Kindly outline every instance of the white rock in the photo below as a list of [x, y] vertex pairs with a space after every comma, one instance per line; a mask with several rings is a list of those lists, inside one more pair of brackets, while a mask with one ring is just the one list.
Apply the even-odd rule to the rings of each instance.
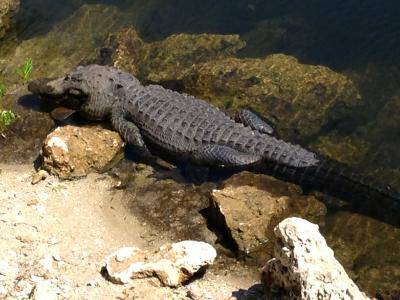
[[16, 266], [8, 264], [10, 263], [6, 260], [0, 260], [0, 279], [3, 275], [4, 276], [8, 278], [12, 278], [16, 277], [19, 271], [19, 268]]
[[57, 294], [49, 281], [41, 281], [36, 284], [31, 294], [30, 299], [35, 300], [57, 300], [58, 298]]
[[65, 152], [68, 152], [68, 147], [66, 143], [59, 137], [57, 136], [53, 136], [48, 140], [47, 145], [50, 147], [57, 147], [61, 149]]
[[192, 241], [184, 241], [170, 245], [162, 246], [158, 252], [154, 253], [145, 252], [135, 247], [125, 247], [120, 249], [109, 256], [106, 260], [106, 267], [109, 277], [112, 282], [125, 284], [136, 278], [143, 278], [153, 276], [157, 276], [163, 285], [174, 287], [179, 286], [200, 270], [212, 264], [216, 256], [216, 250], [210, 245], [204, 242]]
[[318, 226], [300, 218], [287, 218], [275, 227], [274, 232], [277, 238], [274, 251], [275, 258], [267, 262], [263, 270], [263, 282], [268, 286], [278, 286], [287, 290], [294, 299], [329, 299], [358, 300], [369, 299], [366, 295], [362, 293], [346, 273], [344, 269], [335, 258], [332, 250], [328, 247], [324, 238], [318, 231]]

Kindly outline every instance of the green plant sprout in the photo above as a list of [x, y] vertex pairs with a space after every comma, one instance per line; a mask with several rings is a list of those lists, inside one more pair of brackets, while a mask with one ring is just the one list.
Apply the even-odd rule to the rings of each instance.
[[22, 66], [16, 68], [16, 72], [19, 77], [25, 81], [28, 81], [30, 78], [33, 68], [33, 62], [32, 58], [27, 58]]
[[2, 84], [0, 84], [0, 97], [4, 96], [6, 92], [6, 87]]
[[11, 125], [15, 122], [17, 117], [12, 111], [8, 110], [9, 111], [0, 111], [0, 131], [4, 130], [7, 127]]

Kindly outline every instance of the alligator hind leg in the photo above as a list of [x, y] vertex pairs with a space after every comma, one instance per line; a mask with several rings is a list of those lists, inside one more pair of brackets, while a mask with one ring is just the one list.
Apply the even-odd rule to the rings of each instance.
[[245, 108], [239, 111], [236, 116], [235, 120], [245, 125], [250, 127], [254, 130], [258, 131], [265, 134], [277, 136], [274, 128], [270, 121], [267, 120], [256, 113], [250, 109]]
[[111, 112], [111, 122], [114, 129], [117, 130], [127, 144], [133, 145], [135, 149], [139, 151], [141, 155], [146, 157], [151, 156], [150, 152], [144, 142], [142, 136], [138, 127], [132, 122], [127, 119], [128, 113], [121, 107], [114, 107]]
[[204, 163], [211, 165], [217, 165], [221, 167], [243, 167], [255, 165], [262, 161], [263, 157], [259, 155], [244, 153], [230, 147], [222, 145], [207, 145], [194, 152], [194, 158], [196, 162]]

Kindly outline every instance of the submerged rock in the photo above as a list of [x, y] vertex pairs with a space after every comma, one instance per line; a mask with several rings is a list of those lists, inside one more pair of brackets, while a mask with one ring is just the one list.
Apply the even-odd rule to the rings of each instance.
[[325, 240], [318, 230], [318, 226], [300, 218], [288, 218], [281, 222], [274, 230], [277, 239], [274, 252], [276, 258], [269, 260], [263, 270], [263, 282], [269, 288], [274, 286], [282, 288], [286, 290], [292, 298], [299, 299], [342, 299], [355, 300], [370, 299], [363, 293], [358, 288], [348, 276], [343, 268], [335, 258], [333, 252], [327, 245]]
[[371, 167], [377, 167], [389, 169], [400, 169], [400, 152], [398, 151], [400, 144], [400, 116], [398, 112], [400, 111], [400, 91], [399, 95], [391, 97], [382, 107], [376, 116], [376, 118], [366, 125], [358, 129], [358, 133], [368, 139], [375, 146], [370, 149], [366, 161]]
[[261, 261], [271, 258], [274, 237], [273, 228], [283, 219], [289, 216], [300, 216], [312, 219], [314, 221], [321, 221], [322, 217], [326, 214], [326, 207], [313, 196], [301, 195], [301, 189], [293, 184], [286, 183], [269, 176], [263, 175], [258, 175], [247, 172], [243, 172], [233, 176], [225, 182], [223, 188], [212, 191], [211, 206], [213, 209], [212, 215], [216, 223], [221, 227], [225, 228], [235, 244], [239, 255], [245, 255], [256, 258]]
[[315, 142], [310, 145], [311, 148], [314, 149], [320, 153], [345, 164], [352, 165], [362, 162], [365, 158], [371, 145], [367, 141], [357, 136], [352, 135], [348, 136], [344, 136], [336, 132], [333, 132], [328, 135], [320, 136]]
[[246, 42], [247, 46], [241, 51], [240, 55], [247, 57], [263, 57], [270, 54], [277, 53], [284, 53], [292, 55], [298, 58], [307, 58], [307, 51], [313, 41], [314, 36], [312, 35], [313, 29], [305, 20], [303, 16], [285, 15], [287, 16], [273, 17], [269, 18], [256, 23], [253, 29], [241, 35], [242, 39]]
[[185, 92], [205, 98], [224, 109], [237, 109], [243, 107], [251, 107], [263, 115], [275, 121], [279, 131], [293, 140], [298, 140], [318, 134], [323, 126], [334, 120], [339, 120], [349, 115], [353, 107], [360, 104], [360, 96], [353, 82], [344, 76], [337, 73], [326, 67], [301, 64], [295, 58], [281, 54], [267, 56], [263, 59], [246, 59], [228, 58], [215, 60], [202, 64], [194, 65], [190, 74], [184, 78], [183, 83]]
[[18, 9], [20, 4], [20, 0], [0, 0], [0, 38], [2, 38], [12, 25], [12, 18]]
[[117, 30], [120, 26], [121, 21], [118, 17], [118, 12], [117, 7], [97, 4], [95, 5], [83, 5], [69, 17], [55, 25], [47, 34], [37, 36], [24, 40], [14, 49], [3, 55], [0, 65], [2, 72], [0, 79], [2, 83], [17, 82], [19, 79], [15, 73], [15, 69], [23, 64], [27, 58], [32, 58], [33, 62], [33, 67], [32, 78], [61, 76], [81, 63], [90, 61], [94, 62], [97, 56], [97, 48], [101, 46], [106, 38], [110, 31]]
[[150, 43], [143, 42], [134, 28], [127, 28], [110, 36], [110, 47], [112, 50], [112, 62], [114, 66], [134, 74], [143, 80], [154, 82], [159, 82], [173, 80], [181, 80], [186, 73], [190, 71], [192, 65], [205, 62], [219, 58], [234, 55], [237, 51], [245, 46], [245, 44], [238, 35], [198, 34], [188, 34], [184, 33], [172, 35], [161, 41]]
[[359, 287], [373, 295], [377, 293], [395, 293], [398, 288], [398, 284], [400, 281], [400, 262], [398, 258], [398, 254], [400, 247], [400, 229], [375, 219], [362, 215], [343, 211], [339, 211], [329, 217], [323, 232], [326, 239], [329, 244], [334, 251], [336, 256]]
[[118, 250], [109, 256], [106, 260], [106, 269], [110, 280], [115, 283], [127, 284], [131, 279], [144, 278], [154, 276], [158, 278], [164, 286], [176, 287], [182, 284], [188, 280], [195, 274], [213, 264], [217, 254], [214, 248], [210, 245], [206, 243], [197, 241], [183, 241], [176, 243], [160, 247], [159, 251], [152, 253], [141, 250], [135, 247], [125, 247]]
[[101, 172], [112, 166], [116, 162], [123, 157], [123, 147], [124, 143], [118, 133], [97, 127], [83, 127], [65, 126], [58, 128], [48, 135], [44, 143], [42, 150], [42, 168], [63, 179], [70, 179], [87, 175], [90, 171], [97, 171]]

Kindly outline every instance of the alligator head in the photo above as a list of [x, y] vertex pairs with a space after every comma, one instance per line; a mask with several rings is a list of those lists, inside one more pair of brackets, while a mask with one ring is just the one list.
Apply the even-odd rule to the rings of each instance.
[[101, 120], [108, 116], [113, 106], [120, 101], [123, 101], [127, 96], [127, 91], [141, 86], [139, 81], [133, 76], [129, 74], [107, 66], [91, 65], [86, 66], [80, 66], [64, 77], [55, 79], [41, 78], [30, 82], [28, 86], [29, 91], [44, 98], [54, 101], [58, 105], [78, 111], [83, 116], [88, 119], [95, 120]]

